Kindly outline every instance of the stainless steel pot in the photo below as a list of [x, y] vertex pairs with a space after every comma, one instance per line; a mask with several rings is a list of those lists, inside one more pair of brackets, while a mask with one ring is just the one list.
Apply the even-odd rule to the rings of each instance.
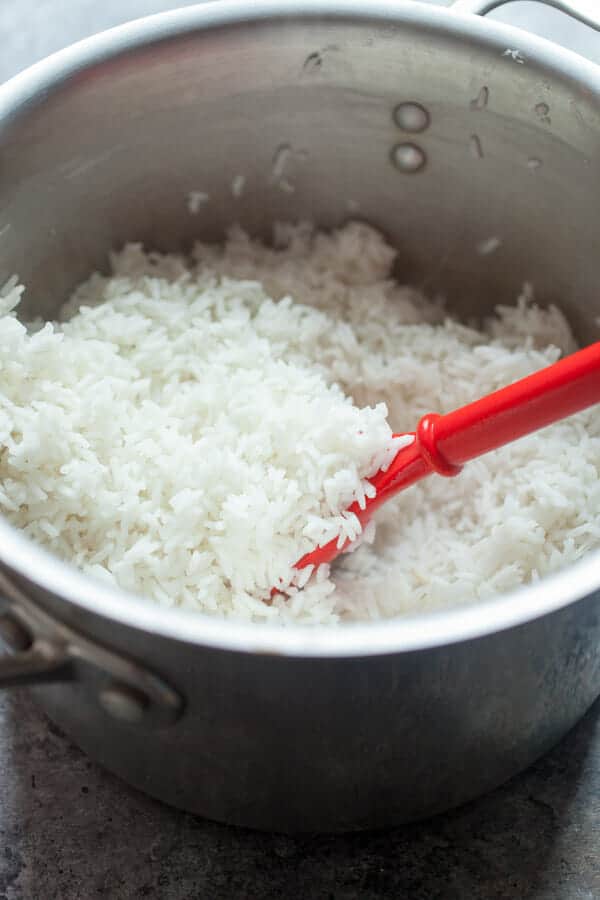
[[[352, 209], [386, 231], [400, 249], [402, 277], [446, 292], [461, 315], [513, 298], [524, 280], [533, 280], [542, 299], [562, 304], [583, 341], [599, 337], [598, 252], [600, 248], [600, 68], [539, 38], [471, 16], [413, 3], [256, 0], [206, 5], [143, 20], [86, 41], [38, 64], [0, 89], [0, 278], [17, 270], [29, 286], [28, 311], [50, 316], [75, 283], [104, 262], [109, 247], [134, 238], [164, 249], [183, 246], [199, 235], [217, 239], [232, 220], [265, 236], [273, 219], [312, 218], [325, 227], [341, 223]], [[89, 754], [134, 785], [170, 803], [225, 822], [285, 831], [358, 829], [403, 822], [451, 807], [490, 789], [532, 762], [571, 728], [600, 692], [600, 557], [597, 553], [537, 585], [491, 602], [421, 617], [333, 630], [254, 626], [161, 609], [89, 580], [39, 549], [3, 522], [0, 526], [1, 589], [5, 599], [4, 634], [16, 652], [0, 660], [1, 684], [32, 683], [43, 707]], [[280, 147], [289, 147], [291, 193], [280, 191], [268, 177]], [[195, 189], [210, 192], [210, 203], [191, 216], [185, 200]], [[232, 177], [246, 175], [244, 197], [232, 198]], [[499, 4], [461, 0], [467, 13]], [[577, 3], [553, 0], [553, 5], [577, 12]], [[496, 253], [477, 252], [486, 240]], [[598, 28], [593, 14], [579, 16]]]

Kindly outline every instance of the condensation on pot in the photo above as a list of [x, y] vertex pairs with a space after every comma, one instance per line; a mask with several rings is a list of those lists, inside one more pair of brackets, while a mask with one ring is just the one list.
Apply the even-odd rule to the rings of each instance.
[[430, 121], [430, 115], [427, 109], [419, 103], [411, 101], [406, 101], [397, 105], [393, 113], [393, 118], [396, 125], [401, 129], [410, 133], [420, 133], [424, 131], [429, 127]]
[[419, 146], [413, 143], [401, 143], [394, 146], [391, 152], [391, 159], [392, 163], [398, 171], [407, 174], [413, 174], [422, 171], [425, 167], [427, 163], [427, 158], [424, 150]]

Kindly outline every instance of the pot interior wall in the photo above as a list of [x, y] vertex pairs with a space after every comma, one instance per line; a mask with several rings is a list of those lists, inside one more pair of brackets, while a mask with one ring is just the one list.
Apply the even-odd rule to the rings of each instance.
[[[132, 239], [160, 249], [186, 248], [197, 238], [219, 239], [233, 221], [268, 238], [273, 220], [312, 219], [326, 228], [358, 216], [383, 229], [399, 249], [399, 278], [447, 295], [451, 308], [463, 315], [481, 314], [516, 297], [524, 280], [533, 282], [540, 301], [562, 305], [584, 342], [597, 337], [600, 301], [595, 278], [600, 216], [598, 200], [600, 112], [593, 94], [527, 60], [522, 64], [493, 44], [469, 45], [457, 30], [442, 37], [415, 23], [300, 21], [289, 19], [166, 37], [145, 48], [107, 56], [90, 70], [71, 73], [16, 116], [5, 118], [0, 131], [0, 279], [17, 272], [29, 287], [22, 315], [52, 316], [72, 287], [94, 268], [105, 267], [109, 249]], [[431, 122], [422, 133], [409, 133], [394, 122], [394, 108], [409, 100], [425, 106]], [[427, 161], [419, 173], [403, 173], [392, 163], [395, 146], [407, 142], [417, 145]], [[193, 215], [188, 209], [189, 192], [206, 192], [210, 199]], [[246, 178], [242, 197], [233, 197], [231, 186], [236, 175]]]

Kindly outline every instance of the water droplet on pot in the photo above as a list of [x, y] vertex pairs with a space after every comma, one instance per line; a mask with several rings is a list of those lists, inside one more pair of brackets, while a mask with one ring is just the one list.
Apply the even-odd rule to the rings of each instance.
[[279, 188], [282, 192], [290, 194], [294, 193], [296, 189], [295, 183], [291, 180], [291, 176], [298, 162], [303, 163], [308, 159], [308, 154], [305, 150], [295, 151], [289, 143], [283, 143], [278, 146], [273, 157], [269, 179], [269, 183]]
[[536, 157], [532, 157], [528, 159], [527, 164], [528, 168], [532, 171], [536, 171], [542, 167], [542, 160]]
[[481, 110], [486, 108], [488, 104], [489, 98], [489, 88], [485, 85], [481, 87], [481, 88], [477, 97], [470, 101], [470, 108], [473, 110]]
[[321, 69], [323, 62], [322, 54], [317, 51], [308, 55], [305, 60], [303, 66], [303, 71], [309, 74], [317, 73]]
[[548, 104], [544, 102], [540, 102], [535, 105], [534, 109], [537, 116], [540, 120], [546, 124], [551, 124], [551, 120], [549, 116], [550, 109]]
[[478, 159], [484, 159], [484, 153], [481, 140], [478, 135], [472, 134], [469, 141], [469, 149], [472, 157]]
[[403, 102], [395, 108], [393, 116], [396, 125], [403, 130], [412, 133], [419, 133], [427, 129], [430, 123], [430, 117], [428, 111], [421, 105], [415, 102]]
[[476, 249], [478, 254], [482, 256], [487, 256], [497, 251], [502, 246], [502, 241], [498, 236], [493, 236], [478, 243]]
[[243, 194], [245, 187], [246, 181], [246, 177], [242, 174], [238, 174], [232, 179], [231, 186], [231, 190], [232, 196], [236, 198], [240, 198]]
[[208, 202], [209, 198], [208, 193], [197, 190], [191, 190], [187, 196], [187, 207], [190, 215], [197, 215], [202, 207]]
[[415, 173], [421, 170], [425, 167], [427, 160], [425, 153], [421, 148], [414, 144], [410, 143], [403, 143], [395, 146], [392, 150], [391, 156], [392, 162], [397, 169], [404, 173]]

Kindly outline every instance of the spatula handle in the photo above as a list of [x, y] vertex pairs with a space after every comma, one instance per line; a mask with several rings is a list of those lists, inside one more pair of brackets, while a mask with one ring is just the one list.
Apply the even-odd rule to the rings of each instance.
[[455, 475], [463, 463], [573, 414], [600, 401], [600, 341], [563, 359], [552, 365], [485, 397], [445, 415], [430, 414], [422, 418], [417, 429], [417, 441], [430, 459], [433, 468], [441, 474]]

